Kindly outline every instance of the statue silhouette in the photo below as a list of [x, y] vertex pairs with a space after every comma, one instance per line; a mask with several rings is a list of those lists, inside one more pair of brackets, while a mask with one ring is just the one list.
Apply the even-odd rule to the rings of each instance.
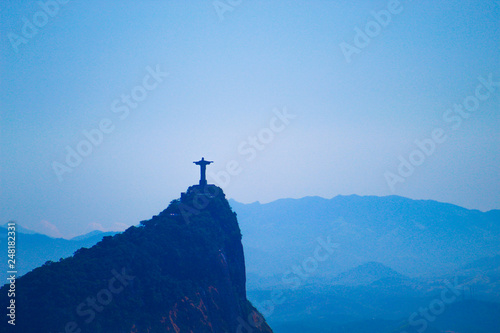
[[203, 156], [202, 159], [200, 161], [194, 162], [193, 163], [200, 166], [201, 177], [200, 178], [199, 185], [203, 186], [206, 185], [207, 185], [206, 174], [206, 166], [214, 162], [212, 161], [206, 161]]

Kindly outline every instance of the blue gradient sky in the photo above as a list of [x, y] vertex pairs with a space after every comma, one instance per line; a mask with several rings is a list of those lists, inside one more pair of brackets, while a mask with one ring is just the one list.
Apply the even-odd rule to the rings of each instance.
[[[401, 11], [348, 63], [339, 45], [343, 42], [353, 44], [356, 26], [362, 29], [373, 19], [370, 12], [387, 8], [389, 1], [242, 1], [220, 19], [211, 1], [69, 1], [16, 52], [8, 38], [10, 32], [22, 36], [23, 16], [31, 21], [40, 8], [36, 1], [2, 1], [0, 27], [0, 224], [14, 219], [26, 227], [56, 236], [69, 237], [96, 229], [118, 230], [158, 213], [191, 184], [198, 182], [199, 170], [192, 162], [203, 157], [216, 162], [207, 171], [220, 172], [231, 159], [239, 162], [239, 172], [223, 187], [227, 196], [241, 202], [266, 202], [285, 197], [395, 194], [416, 199], [433, 199], [479, 210], [500, 209], [500, 87], [455, 129], [443, 119], [444, 112], [474, 93], [481, 76], [500, 81], [500, 5], [498, 1], [400, 1]], [[417, 147], [414, 141], [428, 139], [435, 128], [442, 128], [448, 138], [392, 192], [383, 174], [397, 171], [400, 156], [407, 158]], [[114, 127], [82, 162], [59, 181], [52, 167], [54, 160], [64, 164], [67, 146], [74, 148], [85, 138], [81, 131], [97, 128], [101, 119], [110, 119]], [[170, 73], [124, 120], [112, 111], [111, 103], [141, 84], [149, 66]], [[269, 126], [277, 108], [297, 116], [249, 161], [237, 148]]]

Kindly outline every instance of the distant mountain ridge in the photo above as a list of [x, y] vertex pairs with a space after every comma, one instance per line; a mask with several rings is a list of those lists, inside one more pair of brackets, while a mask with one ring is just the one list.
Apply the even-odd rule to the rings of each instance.
[[[499, 237], [500, 210], [481, 212], [435, 201], [413, 200], [397, 196], [381, 197], [363, 197], [354, 195], [331, 198], [309, 197], [298, 199], [283, 199], [266, 204], [244, 204], [229, 200], [234, 211], [238, 214], [248, 271], [249, 298], [257, 304], [263, 304], [270, 299], [271, 289], [280, 290], [282, 278], [286, 272], [312, 258], [319, 238], [329, 238], [339, 245], [326, 261], [318, 262], [318, 268], [304, 280], [298, 290], [286, 293], [286, 302], [277, 306], [269, 320], [276, 332], [355, 332], [371, 330], [382, 333], [396, 330], [409, 315], [421, 307], [426, 307], [446, 285], [445, 281], [452, 281], [456, 278], [467, 286], [461, 293], [460, 298], [425, 331], [432, 332], [453, 328], [456, 315], [464, 318], [463, 328], [468, 322], [484, 322], [483, 332], [493, 332], [498, 325], [500, 296]], [[67, 240], [55, 239], [44, 236], [44, 243], [37, 240], [41, 235], [33, 235], [35, 242], [26, 237], [23, 243], [40, 243], [39, 250], [23, 252], [24, 260], [48, 252], [53, 261], [58, 261], [65, 246], [54, 246], [60, 242], [90, 242], [99, 242], [104, 235], [99, 230]], [[177, 213], [169, 211], [161, 214], [175, 217]], [[416, 332], [415, 327], [406, 327], [408, 332]], [[39, 258], [40, 266], [48, 259]], [[102, 244], [109, 244], [110, 240], [108, 236]], [[429, 278], [414, 278], [424, 274]], [[88, 253], [86, 249], [78, 253]], [[50, 264], [45, 267], [56, 267]]]
[[460, 266], [481, 258], [500, 253], [500, 210], [484, 212], [464, 208], [455, 205], [429, 200], [414, 200], [398, 196], [387, 196], [383, 197], [350, 195], [327, 199], [319, 197], [307, 197], [299, 199], [282, 199], [265, 204], [256, 203], [242, 204], [230, 199], [231, 205], [238, 215], [243, 235], [243, 242], [247, 250], [248, 262], [247, 268], [249, 272], [268, 276], [283, 273], [291, 266], [296, 264], [297, 259], [313, 251], [315, 239], [328, 234], [339, 247], [316, 273], [328, 276], [332, 276], [370, 261], [379, 262], [394, 269], [402, 274], [410, 276], [436, 276], [452, 272]]
[[120, 232], [112, 231], [107, 232], [99, 230], [95, 230], [93, 231], [92, 231], [82, 235], [76, 236], [70, 239], [70, 241], [80, 241], [85, 240], [91, 238], [98, 237], [111, 236]]
[[[30, 229], [28, 229], [24, 227], [19, 224], [16, 223], [16, 231], [20, 233], [29, 234], [35, 234], [38, 233]], [[6, 224], [0, 225], [1, 228], [6, 229], [8, 228], [8, 223], [4, 223]]]
[[[351, 195], [332, 198], [309, 197], [300, 199], [285, 199], [265, 204], [256, 203], [244, 204], [230, 201], [239, 218], [246, 252], [250, 299], [260, 306], [260, 310], [272, 313], [267, 319], [277, 333], [315, 332], [320, 333], [344, 333], [375, 332], [380, 333], [423, 332], [424, 327], [420, 315], [409, 321], [410, 316], [440, 300], [443, 292], [456, 284], [458, 296], [435, 321], [429, 322], [425, 332], [442, 332], [487, 333], [496, 332], [500, 326], [500, 279], [498, 261], [500, 245], [500, 210], [481, 212], [435, 201], [413, 200], [396, 196], [380, 197]], [[317, 260], [314, 255], [319, 239], [328, 240], [339, 245], [326, 260]], [[273, 292], [283, 291], [285, 302], [269, 306]], [[301, 281], [296, 290], [287, 283], [292, 277]]]
[[369, 262], [362, 265], [356, 267], [346, 272], [341, 273], [331, 281], [336, 284], [347, 285], [367, 285], [371, 283], [375, 282], [381, 279], [398, 278], [403, 278], [404, 276], [396, 271], [380, 263], [374, 262]]
[[[94, 230], [87, 233], [70, 238], [53, 237], [44, 233], [37, 232], [27, 228], [18, 223], [15, 223], [16, 233], [29, 234], [33, 235], [34, 234], [45, 236], [54, 239], [61, 239], [73, 241], [78, 241], [101, 235], [113, 235], [121, 231], [110, 231]], [[6, 224], [0, 225], [1, 228], [6, 229], [8, 228], [8, 223], [4, 223]]]
[[[296, 259], [311, 251], [311, 245], [320, 235], [331, 235], [340, 246], [317, 274], [333, 276], [367, 262], [379, 262], [409, 276], [424, 275], [440, 275], [453, 272], [461, 266], [481, 258], [500, 254], [500, 246], [497, 240], [500, 236], [500, 210], [482, 212], [430, 200], [414, 200], [397, 196], [378, 197], [350, 195], [327, 199], [319, 197], [307, 197], [299, 199], [282, 199], [266, 204], [255, 203], [243, 204], [230, 199], [231, 206], [238, 213], [247, 259], [247, 269], [250, 273], [269, 276], [282, 274], [292, 265], [296, 264]], [[56, 239], [27, 230], [18, 225], [18, 250], [24, 259], [18, 267], [21, 275], [49, 260], [55, 261], [72, 255], [77, 249], [94, 245], [104, 237], [116, 234], [112, 232], [101, 233], [97, 230], [75, 237], [70, 240]], [[6, 263], [0, 263], [0, 277], [5, 279]], [[0, 245], [6, 237], [5, 228], [0, 228]], [[453, 263], [456, 257], [461, 262]]]
[[[17, 224], [16, 227], [16, 250], [18, 258], [23, 258], [17, 261], [17, 266], [18, 274], [22, 275], [43, 264], [48, 261], [56, 261], [71, 256], [77, 250], [83, 247], [90, 247], [101, 241], [103, 237], [117, 234], [117, 232], [106, 232], [96, 231], [70, 239], [56, 238], [34, 232]], [[2, 281], [6, 281], [7, 273], [7, 262], [0, 262], [0, 277]], [[6, 244], [7, 238], [7, 229], [0, 227], [0, 244]]]

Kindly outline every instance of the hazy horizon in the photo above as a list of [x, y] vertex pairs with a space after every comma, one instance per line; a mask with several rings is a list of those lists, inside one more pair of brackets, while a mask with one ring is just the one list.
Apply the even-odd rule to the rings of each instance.
[[[121, 232], [130, 226], [126, 226], [125, 229], [108, 229], [106, 230], [100, 226], [92, 225], [97, 228], [91, 230], [87, 230], [77, 234], [68, 234], [62, 235], [58, 229], [53, 229], [49, 228], [38, 230], [34, 230], [27, 227], [22, 223], [15, 221], [17, 225], [34, 232], [51, 237], [56, 238], [61, 238], [69, 240], [76, 237], [85, 235], [92, 232], [96, 231], [107, 232]], [[368, 197], [374, 197], [381, 198], [394, 196], [412, 200], [418, 200], [395, 195], [381, 196], [372, 196], [368, 195], [364, 196], [360, 196], [356, 194], [346, 195], [340, 195], [340, 194], [330, 198], [327, 198], [319, 196], [308, 196], [297, 198], [281, 198], [274, 200], [266, 202], [255, 201], [246, 203], [238, 201], [232, 198], [227, 198], [228, 201], [234, 201], [240, 204], [248, 205], [255, 204], [263, 205], [270, 204], [274, 203], [281, 200], [299, 200], [309, 198], [318, 198], [326, 200], [332, 200], [338, 197], [347, 197], [351, 196]], [[448, 203], [431, 200], [423, 200], [426, 201], [437, 202], [443, 204], [452, 205], [458, 207], [464, 208], [468, 210], [467, 208]], [[152, 212], [150, 215], [152, 216], [145, 216], [144, 219], [148, 219], [155, 215], [160, 213], [160, 211], [156, 212]], [[499, 209], [494, 209], [486, 211], [477, 210], [477, 211], [486, 212], [495, 211]], [[140, 220], [137, 223], [129, 225], [139, 225]], [[9, 222], [5, 222], [2, 226], [4, 226]], [[171, 200], [180, 198], [178, 197]], [[473, 211], [475, 209], [470, 209]]]
[[425, 2], [385, 0], [355, 3], [325, 1], [289, 2], [281, 1], [235, 1], [221, 9], [215, 1], [122, 1], [118, 6], [110, 2], [61, 2], [56, 8], [43, 6], [47, 1], [5, 1], [1, 3], [0, 132], [0, 224], [13, 220], [37, 232], [76, 236], [98, 228], [122, 230], [160, 211], [199, 179], [199, 168], [192, 163], [202, 157], [215, 162], [207, 167], [208, 182], [220, 185], [228, 197], [243, 203], [312, 196], [331, 198], [340, 195], [397, 195], [413, 199], [433, 200], [484, 211], [500, 208], [500, 84], [500, 6], [498, 1], [475, 1]]

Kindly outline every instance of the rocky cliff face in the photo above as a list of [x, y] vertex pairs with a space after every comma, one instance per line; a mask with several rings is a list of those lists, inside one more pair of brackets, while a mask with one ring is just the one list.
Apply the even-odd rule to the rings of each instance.
[[[106, 238], [91, 249], [79, 249], [73, 257], [54, 263], [50, 262], [20, 278], [16, 284], [16, 327], [11, 326], [3, 320], [0, 327], [17, 332], [60, 332], [69, 333], [92, 332], [159, 332], [218, 332], [242, 333], [273, 332], [262, 317], [246, 298], [245, 281], [245, 265], [240, 231], [235, 214], [231, 209], [221, 189], [213, 185], [203, 186], [193, 186], [177, 200], [172, 201], [166, 210], [137, 227], [132, 227], [121, 234]], [[1, 306], [7, 306], [7, 286], [0, 290]]]

